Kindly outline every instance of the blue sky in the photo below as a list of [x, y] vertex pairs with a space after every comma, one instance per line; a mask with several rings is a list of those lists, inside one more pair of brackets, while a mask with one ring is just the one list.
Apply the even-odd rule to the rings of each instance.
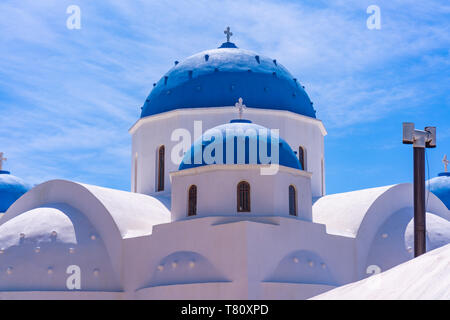
[[[177, 61], [203, 50], [217, 47], [224, 40], [223, 29], [229, 25], [234, 33], [233, 40], [238, 46], [275, 58], [302, 82], [327, 130], [326, 149], [327, 192], [332, 193], [412, 181], [412, 147], [401, 144], [401, 125], [403, 121], [413, 121], [419, 129], [431, 124], [438, 127], [438, 147], [427, 151], [431, 178], [444, 169], [441, 160], [445, 153], [450, 153], [450, 4], [447, 0], [405, 1], [322, 1], [318, 0], [298, 1], [127, 1], [1, 0], [0, 8], [0, 148], [8, 158], [5, 168], [31, 183], [61, 178], [125, 190], [129, 189], [131, 141], [128, 130], [139, 117], [140, 108], [154, 83]], [[381, 30], [367, 30], [367, 7], [374, 4], [381, 8]], [[78, 5], [81, 10], [81, 30], [66, 29], [68, 5]]]

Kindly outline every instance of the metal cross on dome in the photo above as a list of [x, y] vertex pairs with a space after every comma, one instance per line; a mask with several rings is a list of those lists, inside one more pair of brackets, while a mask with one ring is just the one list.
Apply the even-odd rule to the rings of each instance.
[[4, 153], [2, 152], [0, 152], [0, 170], [2, 170], [3, 161], [5, 161], [8, 159], [3, 157]]
[[228, 42], [230, 42], [230, 37], [234, 34], [230, 31], [230, 27], [228, 26], [224, 32], [225, 35], [226, 33], [227, 41]]
[[450, 160], [447, 159], [447, 155], [444, 155], [444, 157], [442, 161], [444, 164], [444, 165], [445, 172], [448, 172], [448, 165], [450, 164]]
[[246, 107], [247, 106], [243, 104], [243, 99], [241, 98], [239, 98], [237, 103], [235, 105], [236, 109], [237, 107], [239, 111], [239, 118], [242, 119], [242, 115], [243, 111]]

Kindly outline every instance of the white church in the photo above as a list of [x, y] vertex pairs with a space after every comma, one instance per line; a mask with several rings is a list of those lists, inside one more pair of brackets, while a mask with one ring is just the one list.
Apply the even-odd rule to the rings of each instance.
[[[278, 61], [238, 47], [230, 41], [231, 32], [226, 29], [227, 40], [219, 48], [201, 52], [175, 64], [153, 87], [142, 108], [141, 117], [129, 130], [132, 138], [131, 171], [131, 192], [122, 191], [65, 180], [51, 180], [33, 187], [12, 204], [0, 219], [0, 299], [308, 299], [333, 289], [367, 278], [413, 259], [413, 187], [407, 183], [326, 196], [324, 138], [327, 133], [301, 83]], [[450, 211], [439, 197], [429, 192], [427, 204], [427, 251], [450, 244]]]

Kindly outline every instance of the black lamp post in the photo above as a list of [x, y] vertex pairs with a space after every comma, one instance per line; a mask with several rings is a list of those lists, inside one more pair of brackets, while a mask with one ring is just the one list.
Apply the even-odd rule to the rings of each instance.
[[426, 219], [425, 196], [425, 148], [436, 148], [436, 127], [426, 127], [424, 131], [414, 129], [414, 123], [403, 123], [403, 144], [413, 144], [414, 154], [414, 255], [416, 257], [426, 252]]

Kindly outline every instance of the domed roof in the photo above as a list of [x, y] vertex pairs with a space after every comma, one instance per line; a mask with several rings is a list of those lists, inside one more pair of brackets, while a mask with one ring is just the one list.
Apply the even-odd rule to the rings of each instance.
[[175, 66], [171, 69], [157, 82], [143, 105], [141, 117], [149, 116], [177, 109], [210, 107], [233, 106], [239, 97], [243, 98], [248, 107], [291, 111], [303, 115], [315, 118], [315, 111], [308, 96], [298, 81], [280, 64], [275, 60], [257, 54], [251, 51], [239, 49], [232, 42], [227, 42], [217, 49], [204, 51], [194, 55], [179, 63], [175, 61]]
[[0, 170], [0, 212], [6, 212], [9, 207], [19, 198], [31, 188], [31, 186], [27, 184], [21, 179], [15, 176], [11, 175], [8, 171], [4, 171]]
[[450, 211], [450, 172], [443, 172], [445, 173], [440, 173], [438, 177], [433, 178], [426, 182], [431, 192], [435, 194], [447, 207]]
[[[76, 265], [85, 272], [82, 284], [84, 290], [115, 290], [119, 288], [105, 243], [87, 217], [80, 211], [68, 205], [60, 203], [54, 203], [26, 211], [0, 224], [0, 245], [1, 267], [7, 274], [0, 282], [0, 291], [57, 291], [66, 290], [67, 271], [71, 261], [76, 261]], [[94, 274], [97, 269], [99, 275]]]
[[[440, 247], [450, 243], [450, 221], [432, 213], [426, 212], [426, 245], [427, 251], [433, 250]], [[411, 219], [407, 226], [404, 236], [406, 248], [414, 248], [414, 219]]]
[[[277, 142], [275, 138], [271, 133], [270, 130], [262, 126], [252, 123], [248, 120], [232, 120], [230, 123], [221, 125], [208, 130], [201, 137], [195, 141], [191, 147], [186, 153], [178, 169], [181, 170], [212, 164], [261, 164], [276, 163], [284, 166], [302, 170], [302, 167], [297, 157], [287, 142], [278, 137], [278, 160], [270, 157], [276, 157], [276, 153], [272, 153], [272, 144]], [[229, 159], [227, 159], [227, 150], [230, 150], [230, 146], [234, 146], [233, 155], [229, 155]], [[241, 150], [243, 145], [245, 140], [245, 156]], [[222, 156], [219, 155], [221, 150]]]

